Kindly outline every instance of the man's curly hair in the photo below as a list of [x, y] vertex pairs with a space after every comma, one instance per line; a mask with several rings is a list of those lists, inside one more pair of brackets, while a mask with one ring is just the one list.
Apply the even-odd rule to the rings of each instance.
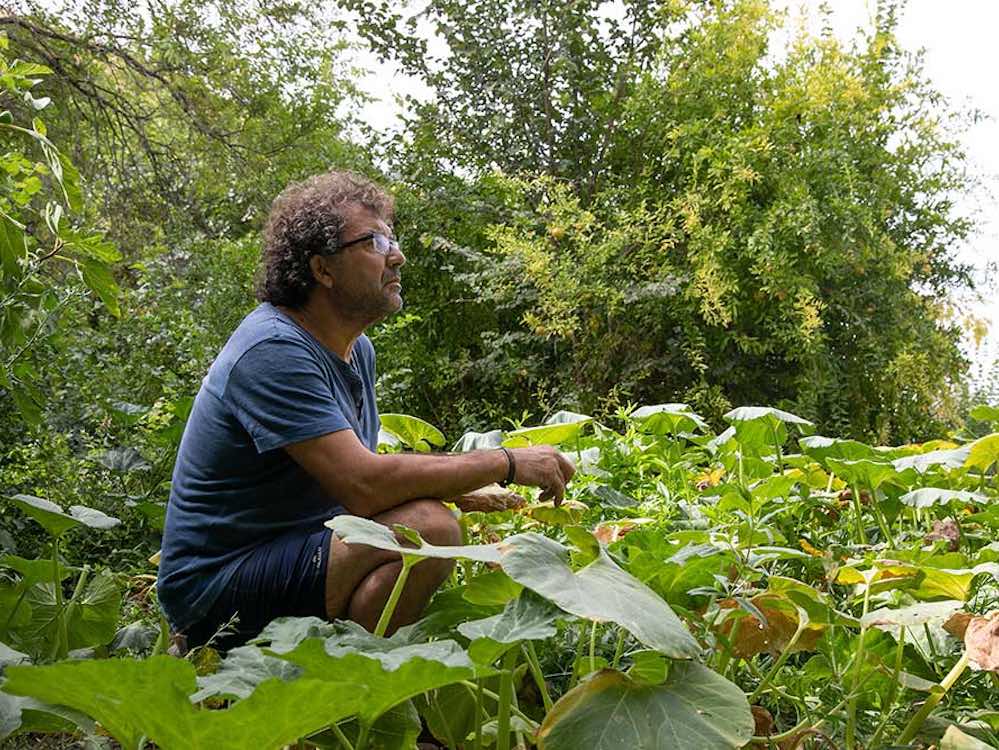
[[263, 240], [263, 273], [257, 287], [257, 299], [277, 305], [299, 307], [305, 303], [315, 282], [309, 263], [312, 255], [336, 252], [342, 240], [340, 234], [346, 222], [347, 214], [351, 207], [361, 206], [368, 209], [390, 224], [393, 220], [394, 200], [386, 191], [362, 175], [347, 171], [330, 171], [290, 185], [274, 200], [265, 226]]

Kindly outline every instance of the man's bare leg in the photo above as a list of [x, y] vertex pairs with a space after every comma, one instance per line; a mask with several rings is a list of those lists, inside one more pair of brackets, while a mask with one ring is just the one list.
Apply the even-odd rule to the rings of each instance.
[[[346, 545], [333, 534], [327, 571], [326, 592], [326, 610], [328, 619], [351, 619], [372, 632], [401, 570], [401, 561], [398, 554], [362, 545]], [[438, 545], [455, 545], [461, 542], [460, 529], [452, 513], [438, 501], [427, 499], [411, 501], [376, 516], [372, 520], [387, 526], [402, 524], [417, 530], [426, 541]], [[455, 563], [449, 560], [427, 559], [412, 568], [405, 587], [395, 610], [387, 632], [392, 633], [399, 627], [417, 620], [433, 594], [450, 573]]]

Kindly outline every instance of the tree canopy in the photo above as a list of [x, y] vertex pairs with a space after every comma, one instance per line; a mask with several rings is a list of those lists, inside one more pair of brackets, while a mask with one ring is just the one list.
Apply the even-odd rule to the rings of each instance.
[[[60, 9], [25, 1], [0, 19], [9, 40], [8, 67], [36, 66], [29, 99], [5, 78], [4, 106], [13, 122], [29, 123], [33, 102], [46, 100], [45, 129], [74, 183], [74, 164], [83, 178], [77, 233], [103, 243], [77, 266], [113, 313], [120, 305], [133, 320], [112, 325], [86, 300], [46, 320], [61, 355], [97, 331], [127, 373], [149, 365], [141, 394], [129, 393], [127, 380], [102, 388], [107, 400], [152, 402], [165, 393], [193, 392], [213, 350], [249, 308], [259, 229], [271, 199], [288, 182], [331, 167], [359, 169], [388, 183], [398, 199], [397, 228], [408, 257], [406, 310], [376, 329], [383, 406], [421, 415], [452, 429], [475, 428], [537, 407], [611, 414], [630, 403], [687, 401], [715, 419], [738, 403], [779, 403], [833, 431], [879, 440], [916, 438], [956, 422], [966, 364], [958, 346], [960, 331], [940, 306], [949, 290], [972, 283], [953, 253], [971, 229], [952, 204], [970, 178], [954, 133], [961, 116], [948, 113], [919, 64], [894, 38], [897, 8], [882, 9], [874, 29], [846, 45], [831, 35], [784, 29], [790, 44], [774, 47], [774, 35], [787, 21], [764, 0], [640, 3], [431, 0], [418, 6], [351, 0], [312, 5], [256, 5], [240, 2], [141, 4], [91, 0]], [[365, 45], [429, 87], [430, 98], [411, 99], [401, 126], [376, 130], [354, 118], [363, 99], [348, 52]], [[20, 189], [14, 221], [26, 210], [44, 215], [59, 185], [49, 173], [28, 181], [38, 194], [24, 194], [25, 174], [46, 162], [24, 154], [23, 144], [7, 154], [7, 200]], [[31, 238], [35, 254], [5, 263], [4, 288], [18, 284], [49, 245]], [[60, 274], [39, 282], [33, 309], [58, 307], [52, 294], [72, 281]], [[4, 347], [8, 361], [30, 337], [9, 312]], [[77, 375], [48, 369], [49, 391], [61, 392]], [[3, 383], [27, 414], [43, 402]], [[141, 340], [158, 340], [159, 348], [135, 348]]]

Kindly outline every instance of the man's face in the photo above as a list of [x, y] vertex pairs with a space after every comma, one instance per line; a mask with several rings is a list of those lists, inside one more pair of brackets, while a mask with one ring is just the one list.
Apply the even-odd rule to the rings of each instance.
[[[406, 262], [401, 250], [393, 250], [386, 256], [377, 251], [374, 240], [368, 240], [350, 246], [336, 253], [326, 261], [334, 279], [334, 284], [330, 291], [335, 305], [350, 317], [363, 319], [368, 324], [375, 322], [400, 309], [403, 305], [400, 267]], [[355, 207], [347, 213], [347, 222], [340, 235], [341, 243], [346, 243], [370, 233], [379, 233], [388, 237], [395, 237], [392, 228], [378, 215], [362, 207]]]

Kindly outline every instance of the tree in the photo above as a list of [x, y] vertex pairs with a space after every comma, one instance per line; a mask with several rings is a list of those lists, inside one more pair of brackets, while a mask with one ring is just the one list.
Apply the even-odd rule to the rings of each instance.
[[[602, 410], [626, 401], [691, 400], [713, 414], [733, 403], [783, 403], [817, 420], [823, 428], [879, 440], [918, 438], [954, 421], [954, 389], [966, 367], [958, 346], [959, 331], [945, 320], [938, 302], [951, 288], [971, 281], [952, 253], [970, 227], [953, 210], [952, 200], [968, 179], [951, 120], [937, 115], [942, 102], [920, 72], [919, 59], [900, 50], [893, 37], [895, 10], [881, 12], [874, 32], [848, 49], [830, 36], [797, 35], [784, 58], [770, 54], [770, 34], [782, 22], [766, 2], [668, 3], [650, 12], [627, 4], [613, 34], [600, 34], [599, 4], [492, 2], [475, 4], [431, 2], [425, 11], [451, 48], [445, 69], [425, 64], [414, 45], [388, 45], [436, 89], [437, 99], [417, 109], [399, 174], [424, 208], [412, 213], [415, 231], [465, 249], [457, 282], [410, 306], [415, 316], [445, 309], [449, 298], [482, 300], [474, 318], [488, 326], [448, 341], [473, 371], [492, 356], [489, 345], [502, 340], [516, 366], [528, 361], [523, 390], [549, 395], [546, 403]], [[388, 11], [376, 16], [378, 34], [401, 33], [406, 19]], [[420, 279], [445, 271], [456, 255], [450, 252], [424, 261]], [[477, 221], [450, 203], [449, 195], [472, 200]], [[559, 61], [553, 87], [545, 87], [545, 64], [553, 54]], [[547, 91], [559, 105], [549, 140]], [[444, 167], [461, 187], [454, 189], [432, 171]], [[580, 10], [587, 20], [560, 24]], [[489, 86], [494, 76], [517, 85]], [[482, 386], [475, 377], [462, 394]]]

